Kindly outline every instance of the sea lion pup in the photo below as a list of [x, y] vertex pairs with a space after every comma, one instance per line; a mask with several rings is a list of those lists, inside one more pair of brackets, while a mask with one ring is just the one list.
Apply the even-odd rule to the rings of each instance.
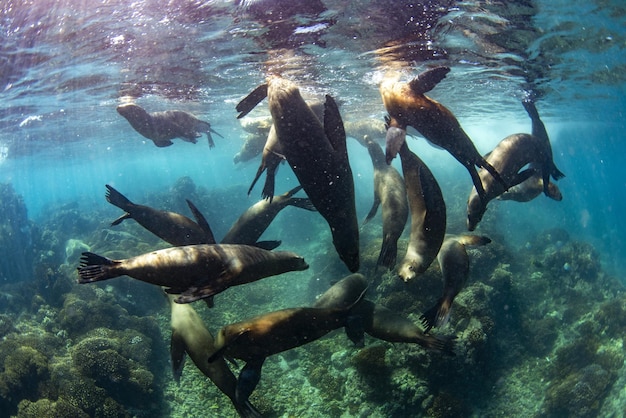
[[[506, 136], [485, 158], [498, 170], [509, 186], [513, 187], [525, 181], [533, 175], [539, 172], [545, 183], [545, 173], [552, 173], [553, 165], [548, 148], [544, 140], [534, 135], [522, 133]], [[506, 190], [500, 183], [494, 181], [493, 177], [484, 170], [480, 170], [479, 174], [484, 191], [482, 199], [473, 187], [468, 198], [467, 211], [467, 227], [469, 231], [473, 231], [482, 218], [487, 208], [488, 202], [503, 194]], [[529, 163], [532, 167], [519, 171]], [[543, 191], [549, 195], [549, 192], [545, 186]]]
[[223, 357], [216, 358], [213, 362], [209, 363], [206, 358], [215, 351], [213, 337], [205, 326], [202, 320], [191, 304], [180, 304], [173, 302], [173, 295], [168, 295], [171, 309], [171, 340], [170, 351], [174, 377], [178, 384], [183, 369], [186, 355], [187, 353], [197, 368], [217, 386], [219, 390], [229, 397], [238, 413], [242, 417], [250, 418], [263, 416], [247, 400], [241, 403], [237, 402], [235, 395], [237, 379], [228, 366]]
[[[453, 347], [455, 337], [445, 337], [426, 334], [415, 324], [407, 318], [367, 299], [363, 299], [353, 308], [351, 318], [351, 328], [345, 328], [349, 338], [358, 346], [363, 346], [362, 335], [348, 331], [361, 329], [372, 337], [390, 342], [415, 343], [429, 350], [439, 351], [447, 354], [454, 355]], [[356, 273], [345, 277], [331, 287], [317, 299], [313, 306], [319, 308], [342, 308], [347, 306], [361, 293], [368, 287], [367, 279], [363, 275]], [[360, 320], [362, 326], [353, 323]]]
[[83, 252], [78, 270], [80, 283], [91, 283], [126, 275], [138, 280], [165, 287], [167, 293], [179, 294], [176, 303], [189, 303], [199, 299], [208, 298], [225, 290], [230, 287], [251, 282], [290, 271], [303, 270], [307, 269], [308, 265], [303, 258], [294, 253], [282, 251], [272, 252], [254, 246], [227, 244], [203, 244], [168, 248], [147, 253], [123, 260], [114, 260], [89, 252]]
[[205, 218], [195, 206], [188, 199], [187, 202], [198, 223], [178, 213], [154, 209], [150, 207], [133, 203], [110, 185], [105, 185], [107, 190], [105, 196], [108, 202], [127, 212], [111, 223], [112, 226], [117, 225], [126, 219], [133, 219], [150, 232], [174, 246], [180, 246], [196, 244], [212, 244], [216, 242], [210, 227]]
[[456, 118], [451, 111], [436, 101], [423, 94], [431, 90], [449, 73], [450, 68], [441, 66], [424, 71], [408, 83], [399, 82], [395, 77], [388, 76], [380, 85], [380, 90], [384, 105], [389, 115], [389, 119], [386, 140], [386, 156], [388, 164], [395, 157], [400, 148], [401, 144], [405, 142], [407, 126], [412, 126], [431, 143], [445, 149], [467, 169], [476, 188], [482, 197], [482, 186], [475, 166], [485, 168], [504, 188], [508, 188], [497, 170], [488, 163], [477, 150], [468, 135], [464, 132]]
[[353, 178], [348, 159], [345, 133], [341, 117], [334, 99], [327, 94], [324, 109], [324, 121], [323, 125], [310, 107], [301, 96], [298, 88], [294, 83], [280, 77], [269, 77], [268, 83], [260, 86], [238, 104], [237, 109], [240, 113], [240, 117], [246, 114], [260, 102], [263, 98], [267, 96], [279, 143], [286, 158], [307, 195], [320, 214], [324, 217], [330, 228], [335, 248], [341, 259], [352, 273], [359, 269], [359, 234], [355, 203]]
[[399, 150], [411, 217], [411, 231], [406, 254], [398, 271], [399, 276], [406, 283], [425, 271], [436, 257], [444, 238], [446, 226], [446, 207], [440, 187], [432, 173], [422, 160], [409, 150], [405, 141], [401, 146]]
[[[285, 161], [286, 158], [284, 154], [276, 132], [276, 129], [272, 123], [262, 154], [262, 160], [255, 176], [248, 190], [249, 195], [263, 172], [267, 170], [265, 184], [262, 191], [262, 197], [272, 202], [274, 196], [276, 172], [281, 162]], [[309, 105], [311, 109], [322, 123], [324, 115], [324, 104], [317, 101]]]
[[294, 198], [293, 195], [303, 188], [298, 186], [282, 195], [277, 197], [271, 201], [265, 200], [261, 200], [253, 205], [240, 216], [231, 227], [221, 241], [222, 244], [239, 244], [258, 245], [258, 240], [281, 210], [290, 205], [311, 211], [316, 210], [308, 198]]
[[187, 142], [196, 143], [202, 132], [206, 133], [210, 148], [216, 146], [210, 133], [213, 133], [221, 137], [223, 136], [212, 129], [209, 123], [199, 119], [187, 112], [178, 110], [173, 110], [149, 113], [139, 106], [135, 104], [129, 103], [117, 107], [117, 112], [129, 121], [132, 127], [143, 136], [153, 141], [157, 147], [166, 147], [173, 144], [172, 139], [176, 138], [180, 138]]
[[443, 282], [443, 291], [442, 296], [433, 307], [422, 314], [420, 318], [428, 333], [434, 327], [443, 327], [448, 323], [450, 315], [452, 304], [455, 298], [464, 286], [469, 275], [469, 258], [465, 247], [469, 245], [476, 246], [481, 246], [490, 243], [492, 240], [485, 236], [463, 235], [457, 236], [451, 235], [447, 235], [442, 245], [437, 258], [441, 269]]
[[395, 266], [397, 255], [397, 242], [404, 230], [408, 216], [408, 205], [404, 180], [395, 168], [387, 164], [381, 147], [368, 137], [365, 136], [361, 143], [366, 146], [374, 166], [374, 202], [363, 224], [369, 222], [376, 214], [378, 208], [382, 203], [383, 233], [383, 239], [377, 265], [382, 265], [391, 270]]
[[365, 290], [349, 306], [341, 308], [321, 308], [305, 307], [285, 309], [268, 313], [240, 322], [228, 325], [222, 328], [217, 335], [215, 345], [216, 351], [208, 359], [209, 363], [220, 356], [228, 358], [240, 359], [246, 362], [239, 375], [236, 393], [236, 399], [240, 402], [246, 401], [260, 380], [262, 365], [267, 357], [314, 341], [334, 330], [348, 325], [348, 321], [352, 308], [363, 298]]

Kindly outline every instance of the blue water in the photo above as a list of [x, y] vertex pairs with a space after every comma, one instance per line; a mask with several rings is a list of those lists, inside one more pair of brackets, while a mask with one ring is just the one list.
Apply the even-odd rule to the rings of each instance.
[[[406, 81], [430, 65], [448, 65], [453, 70], [429, 95], [451, 109], [482, 154], [489, 152], [505, 135], [530, 131], [530, 122], [520, 103], [530, 90], [537, 92], [537, 107], [550, 135], [555, 163], [566, 176], [557, 183], [564, 197], [560, 203], [541, 196], [528, 203], [491, 201], [488, 211], [497, 214], [497, 231], [512, 249], [524, 248], [546, 229], [559, 228], [596, 249], [604, 270], [626, 283], [622, 273], [626, 267], [626, 137], [625, 8], [621, 1], [565, 1], [505, 2], [509, 7], [488, 2], [320, 1], [160, 1], [154, 0], [74, 1], [32, 0], [28, 2], [6, 0], [0, 3], [0, 183], [10, 183], [23, 200], [33, 224], [43, 222], [60, 206], [77, 203], [81, 214], [110, 208], [104, 197], [104, 184], [112, 185], [139, 203], [152, 193], [168, 191], [180, 177], [189, 176], [197, 186], [212, 190], [247, 190], [260, 160], [236, 164], [232, 161], [247, 135], [236, 118], [235, 104], [274, 71], [297, 82], [307, 96], [320, 98], [329, 93], [338, 100], [344, 121], [382, 120], [385, 112], [377, 87], [387, 68], [402, 68]], [[195, 145], [176, 138], [171, 147], [159, 148], [135, 131], [116, 111], [116, 106], [131, 100], [152, 112], [179, 108], [208, 121], [224, 138], [213, 135], [216, 146], [210, 150], [204, 136]], [[464, 203], [473, 185], [465, 169], [444, 151], [431, 146], [417, 134], [408, 139], [410, 148], [426, 162], [439, 181], [448, 205], [448, 225], [464, 226]], [[358, 217], [363, 220], [372, 203], [372, 164], [366, 150], [349, 137], [349, 156], [354, 177]], [[222, 213], [225, 218], [208, 220], [221, 235], [242, 209], [258, 201], [263, 177], [250, 196], [241, 195], [241, 208], [203, 208]], [[277, 171], [277, 194], [296, 186], [297, 180], [286, 164]], [[381, 51], [393, 41], [400, 46], [398, 56], [383, 57]], [[265, 101], [252, 114], [268, 115]]]

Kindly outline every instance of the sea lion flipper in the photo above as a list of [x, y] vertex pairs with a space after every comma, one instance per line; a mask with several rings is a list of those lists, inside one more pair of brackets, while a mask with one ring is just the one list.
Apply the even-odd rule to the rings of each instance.
[[411, 81], [409, 82], [409, 86], [414, 93], [419, 94], [423, 94], [433, 89], [440, 81], [444, 79], [449, 72], [451, 68], [443, 66], [439, 66], [425, 71], [421, 73]]
[[105, 188], [106, 188], [105, 197], [108, 202], [121, 209], [127, 212], [129, 207], [134, 205], [131, 201], [121, 193], [111, 186], [106, 183]]
[[513, 187], [518, 185], [534, 175], [536, 172], [536, 170], [532, 168], [529, 168], [517, 173], [510, 186]]
[[282, 197], [289, 198], [291, 197], [302, 189], [302, 185], [298, 185], [282, 195], [284, 196]]
[[209, 146], [210, 148], [214, 148], [215, 147], [215, 143], [212, 137], [210, 132], [207, 131], [206, 133], [208, 141]]
[[204, 216], [194, 204], [190, 200], [186, 199], [187, 204], [195, 218], [197, 223], [206, 234], [206, 244], [215, 244], [216, 242], [211, 228], [208, 222]]
[[252, 245], [256, 247], [264, 249], [270, 251], [278, 247], [283, 242], [280, 240], [266, 240], [262, 241], [258, 241]]
[[208, 132], [214, 133], [215, 134], [222, 138], [224, 138], [223, 135], [222, 135], [210, 127], [209, 126]]
[[324, 104], [324, 131], [332, 147], [337, 155], [343, 156], [347, 159], [346, 135], [342, 119], [337, 105], [332, 96], [326, 94], [326, 100]]
[[127, 219], [131, 219], [132, 217], [130, 213], [125, 213], [123, 215], [111, 222], [110, 226], [115, 226], [119, 224], [123, 221]]
[[261, 358], [252, 361], [248, 361], [241, 371], [237, 381], [237, 385], [235, 393], [235, 397], [238, 403], [246, 402], [251, 394], [259, 383], [261, 375], [261, 371], [265, 358]]
[[186, 346], [183, 338], [174, 331], [173, 331], [171, 336], [170, 347], [170, 355], [174, 380], [179, 383], [182, 373], [184, 366], [186, 355]]
[[88, 252], [83, 252], [80, 261], [80, 265], [78, 268], [79, 277], [78, 282], [82, 284], [105, 280], [116, 277], [115, 273], [110, 269], [120, 262], [118, 261], [112, 260], [94, 253]]
[[381, 265], [391, 270], [395, 265], [397, 257], [397, 240], [391, 239], [384, 239], [381, 248], [377, 262], [377, 265]]
[[387, 129], [386, 138], [386, 148], [385, 153], [388, 166], [396, 156], [402, 147], [406, 140], [406, 130], [397, 127], [391, 126]]
[[256, 88], [247, 96], [243, 99], [237, 104], [236, 109], [240, 113], [237, 117], [237, 120], [245, 116], [252, 110], [267, 96], [268, 88], [268, 84], [266, 83], [261, 85]]
[[303, 209], [310, 211], [317, 211], [317, 209], [313, 204], [309, 198], [292, 198], [288, 201], [288, 205]]
[[376, 197], [375, 195], [373, 204], [364, 221], [362, 225], [364, 225], [368, 223], [376, 214], [381, 201], [377, 196]]

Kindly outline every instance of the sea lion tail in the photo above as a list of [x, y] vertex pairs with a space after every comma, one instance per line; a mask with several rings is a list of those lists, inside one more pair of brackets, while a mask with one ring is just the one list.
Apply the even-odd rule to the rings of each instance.
[[107, 184], [105, 186], [107, 190], [105, 194], [105, 197], [108, 202], [119, 208], [128, 212], [128, 207], [134, 205], [131, 201], [118, 191], [111, 186]]
[[261, 85], [256, 88], [247, 96], [243, 99], [237, 104], [236, 109], [240, 113], [237, 117], [237, 120], [245, 116], [252, 110], [267, 96], [268, 90], [268, 84], [266, 83]]
[[94, 253], [88, 252], [83, 252], [80, 261], [80, 265], [78, 268], [79, 277], [78, 282], [82, 284], [105, 280], [119, 276], [112, 271], [112, 267], [113, 267], [121, 262], [112, 260]]

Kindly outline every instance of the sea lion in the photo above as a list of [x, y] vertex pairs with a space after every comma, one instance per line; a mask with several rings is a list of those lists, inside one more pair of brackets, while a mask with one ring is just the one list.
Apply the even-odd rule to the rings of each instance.
[[186, 217], [177, 213], [154, 209], [148, 206], [134, 204], [118, 191], [109, 185], [105, 185], [107, 190], [105, 196], [107, 201], [117, 207], [125, 211], [126, 213], [111, 223], [112, 226], [117, 225], [126, 219], [133, 219], [146, 229], [160, 238], [174, 246], [179, 246], [197, 244], [213, 244], [216, 242], [210, 227], [205, 218], [195, 206], [187, 199], [187, 203], [196, 218], [197, 223]]
[[436, 257], [444, 238], [446, 227], [446, 207], [440, 187], [432, 173], [423, 161], [412, 152], [404, 141], [399, 150], [411, 217], [411, 229], [408, 247], [401, 265], [398, 270], [399, 277], [407, 282], [425, 271]]
[[408, 83], [399, 82], [395, 77], [389, 76], [384, 79], [380, 86], [380, 91], [384, 105], [389, 115], [388, 126], [386, 138], [386, 156], [388, 164], [396, 156], [401, 144], [405, 142], [407, 126], [412, 126], [431, 143], [445, 149], [467, 169], [476, 188], [482, 197], [482, 186], [475, 166], [485, 168], [506, 189], [507, 185], [503, 180], [497, 170], [486, 161], [477, 150], [468, 135], [464, 132], [456, 118], [448, 108], [423, 94], [433, 89], [446, 75], [451, 69], [441, 66], [424, 71]]
[[[276, 132], [276, 129], [272, 123], [262, 154], [262, 160], [255, 176], [248, 190], [249, 195], [263, 172], [267, 170], [265, 184], [262, 191], [262, 197], [272, 202], [275, 188], [275, 175], [280, 163], [287, 159], [284, 154]], [[316, 101], [308, 105], [322, 123], [324, 116], [324, 104], [318, 101]]]
[[172, 139], [176, 138], [180, 138], [187, 142], [196, 143], [202, 132], [206, 133], [210, 148], [215, 146], [211, 133], [215, 134], [222, 137], [219, 133], [212, 129], [209, 123], [199, 119], [187, 112], [178, 110], [173, 110], [149, 113], [141, 107], [132, 103], [117, 106], [117, 112], [129, 121], [132, 127], [143, 136], [153, 141], [157, 147], [166, 147], [173, 144]]
[[[489, 154], [485, 157], [500, 173], [509, 187], [513, 187], [525, 181], [533, 175], [539, 172], [545, 182], [545, 173], [552, 173], [553, 165], [548, 148], [544, 140], [534, 135], [522, 133], [506, 136]], [[469, 195], [467, 207], [467, 229], [473, 231], [482, 218], [487, 208], [487, 203], [507, 191], [500, 183], [494, 181], [493, 177], [483, 169], [479, 173], [484, 194], [481, 198], [474, 187]], [[519, 171], [524, 167], [529, 164], [533, 167]], [[548, 187], [544, 187], [545, 194]]]
[[[407, 318], [365, 298], [352, 308], [352, 313], [349, 319], [353, 322], [359, 320], [364, 331], [369, 335], [375, 338], [391, 342], [415, 343], [427, 349], [453, 355], [454, 337], [435, 336], [426, 334], [415, 324]], [[345, 277], [331, 287], [317, 299], [313, 306], [319, 308], [345, 308], [361, 293], [368, 287], [367, 279], [363, 275], [356, 273]], [[349, 337], [358, 347], [363, 345], [362, 339], [350, 332], [350, 328], [346, 328]], [[356, 324], [352, 323], [352, 328], [359, 328]]]
[[291, 271], [308, 269], [308, 265], [303, 258], [294, 253], [282, 251], [272, 252], [253, 246], [229, 244], [202, 244], [168, 248], [121, 260], [114, 260], [89, 252], [82, 253], [81, 263], [78, 269], [80, 283], [91, 283], [126, 275], [138, 280], [165, 287], [167, 293], [179, 294], [176, 303], [189, 303], [199, 299], [208, 298], [225, 290], [230, 287], [256, 281], [263, 278]]
[[318, 211], [326, 220], [330, 228], [335, 248], [341, 259], [352, 273], [359, 269], [359, 237], [355, 203], [353, 178], [348, 159], [345, 134], [341, 117], [334, 99], [327, 94], [324, 109], [324, 121], [323, 125], [302, 97], [297, 86], [292, 82], [277, 76], [269, 77], [268, 83], [260, 86], [238, 104], [237, 109], [240, 113], [240, 117], [246, 114], [260, 102], [263, 98], [267, 96], [279, 143], [286, 158], [307, 195]]
[[346, 307], [340, 308], [321, 308], [305, 307], [285, 309], [268, 313], [240, 322], [225, 326], [217, 334], [215, 345], [216, 351], [208, 359], [209, 363], [220, 356], [244, 360], [246, 364], [240, 373], [236, 393], [236, 399], [241, 402], [248, 399], [260, 379], [262, 365], [267, 357], [314, 341], [336, 329], [347, 326], [352, 307], [361, 300], [365, 292], [364, 290], [353, 303]]
[[442, 245], [437, 258], [442, 273], [443, 285], [443, 293], [441, 297], [434, 306], [423, 313], [420, 318], [428, 333], [434, 327], [444, 327], [448, 322], [453, 301], [464, 286], [469, 275], [469, 257], [466, 250], [466, 246], [470, 245], [477, 246], [486, 245], [492, 240], [485, 236], [463, 235], [459, 236], [447, 235]]
[[395, 266], [397, 255], [397, 242], [404, 230], [408, 216], [408, 205], [405, 185], [403, 179], [396, 169], [390, 165], [386, 164], [385, 156], [380, 146], [366, 136], [362, 142], [367, 148], [374, 166], [374, 202], [363, 224], [369, 222], [377, 212], [378, 206], [382, 204], [383, 232], [383, 239], [377, 265], [382, 265], [391, 270]]
[[[519, 202], [527, 202], [532, 200], [542, 193], [545, 193], [545, 189], [543, 185], [543, 173], [537, 172], [518, 185], [511, 187], [504, 193], [497, 197], [498, 200], [511, 200]], [[563, 197], [558, 186], [550, 180], [547, 190], [547, 196], [552, 199], [557, 201], [561, 201]]]
[[257, 241], [281, 210], [290, 205], [311, 211], [316, 210], [308, 198], [294, 198], [293, 195], [303, 188], [298, 186], [282, 195], [277, 197], [272, 201], [262, 200], [253, 205], [240, 216], [231, 227], [221, 241], [222, 244], [242, 244], [255, 245]]
[[225, 395], [229, 397], [238, 413], [242, 417], [261, 417], [260, 413], [247, 400], [241, 403], [236, 400], [235, 395], [237, 383], [237, 379], [228, 366], [223, 357], [216, 358], [213, 362], [209, 363], [206, 358], [215, 351], [213, 337], [191, 304], [182, 304], [174, 303], [172, 295], [168, 295], [171, 309], [171, 336], [170, 353], [175, 381], [179, 382], [187, 353], [198, 369], [214, 383]]
[[267, 135], [255, 134], [248, 134], [241, 148], [233, 158], [233, 162], [236, 164], [248, 161], [261, 154], [265, 145]]

